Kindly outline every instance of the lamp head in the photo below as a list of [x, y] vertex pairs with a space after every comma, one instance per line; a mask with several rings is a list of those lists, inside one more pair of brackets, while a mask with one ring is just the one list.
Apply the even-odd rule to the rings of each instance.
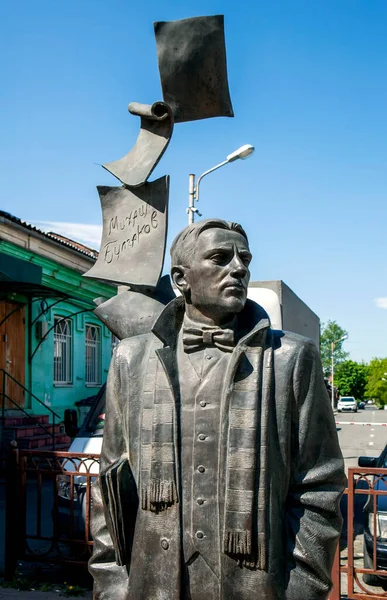
[[227, 159], [226, 157], [227, 162], [232, 162], [238, 159], [243, 159], [243, 160], [247, 158], [253, 153], [255, 149], [254, 146], [250, 145], [251, 144], [246, 144], [241, 147], [227, 156]]

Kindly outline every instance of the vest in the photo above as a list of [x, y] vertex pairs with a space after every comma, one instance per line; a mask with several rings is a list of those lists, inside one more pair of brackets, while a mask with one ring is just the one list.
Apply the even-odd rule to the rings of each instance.
[[179, 338], [177, 353], [181, 403], [181, 447], [183, 538], [184, 564], [190, 564], [200, 555], [211, 569], [210, 573], [220, 579], [221, 565], [221, 538], [220, 534], [222, 517], [219, 513], [219, 498], [218, 494], [219, 476], [219, 444], [222, 389], [225, 374], [231, 354], [214, 347], [206, 347], [202, 350], [189, 354], [185, 353]]

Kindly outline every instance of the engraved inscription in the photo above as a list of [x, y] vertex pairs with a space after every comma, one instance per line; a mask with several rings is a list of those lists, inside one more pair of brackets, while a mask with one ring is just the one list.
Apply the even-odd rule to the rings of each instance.
[[103, 246], [103, 258], [105, 263], [109, 264], [116, 260], [117, 261], [126, 253], [136, 246], [140, 245], [142, 240], [158, 227], [158, 213], [146, 203], [142, 203], [137, 207], [124, 216], [115, 215], [111, 217], [108, 226], [107, 237], [113, 239], [108, 239]]

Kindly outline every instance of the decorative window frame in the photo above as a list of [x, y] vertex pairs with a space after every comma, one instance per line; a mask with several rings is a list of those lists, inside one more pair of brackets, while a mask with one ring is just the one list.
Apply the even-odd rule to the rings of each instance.
[[[53, 385], [56, 387], [72, 387], [74, 384], [74, 371], [73, 367], [74, 351], [73, 345], [74, 343], [74, 324], [72, 318], [66, 315], [56, 313], [53, 317], [54, 326], [53, 333]], [[59, 358], [58, 362], [55, 358]], [[57, 330], [57, 324], [59, 330]]]
[[85, 385], [88, 387], [98, 387], [102, 385], [102, 327], [92, 322], [85, 322]]

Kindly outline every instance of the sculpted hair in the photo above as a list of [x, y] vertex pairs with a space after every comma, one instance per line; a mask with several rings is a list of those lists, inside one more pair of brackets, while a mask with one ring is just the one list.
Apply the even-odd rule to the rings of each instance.
[[187, 266], [195, 251], [196, 244], [199, 236], [205, 230], [216, 228], [234, 231], [242, 235], [248, 243], [248, 238], [246, 232], [240, 224], [219, 219], [206, 219], [188, 226], [179, 233], [174, 240], [171, 246], [170, 252], [171, 256], [171, 268], [178, 265]]

